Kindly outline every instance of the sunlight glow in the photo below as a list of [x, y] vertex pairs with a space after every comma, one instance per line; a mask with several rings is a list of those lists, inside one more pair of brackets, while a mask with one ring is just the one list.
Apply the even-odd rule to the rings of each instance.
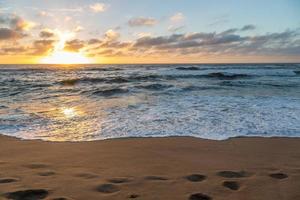
[[45, 64], [88, 64], [93, 62], [91, 58], [84, 56], [82, 52], [73, 52], [65, 51], [64, 48], [66, 41], [69, 40], [75, 36], [76, 35], [72, 32], [63, 32], [56, 30], [56, 32], [59, 38], [58, 42], [57, 42], [53, 51], [49, 56], [45, 57], [40, 60], [40, 63]]
[[69, 52], [63, 51], [57, 51], [59, 52], [55, 52], [51, 55], [42, 59], [41, 62], [41, 63], [46, 64], [87, 64], [92, 62], [91, 60], [80, 53]]

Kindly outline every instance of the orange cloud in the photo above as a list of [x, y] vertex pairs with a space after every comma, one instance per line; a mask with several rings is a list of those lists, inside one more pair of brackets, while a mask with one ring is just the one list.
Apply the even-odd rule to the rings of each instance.
[[89, 6], [92, 11], [97, 13], [102, 12], [104, 12], [108, 7], [109, 6], [103, 3], [96, 3], [94, 4], [93, 4]]

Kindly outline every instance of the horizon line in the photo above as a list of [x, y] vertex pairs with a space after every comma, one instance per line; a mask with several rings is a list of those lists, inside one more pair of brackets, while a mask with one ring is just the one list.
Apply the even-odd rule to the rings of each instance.
[[74, 63], [66, 64], [61, 64], [57, 63], [57, 64], [52, 63], [46, 64], [48, 63], [0, 63], [0, 65], [141, 65], [139, 64], [146, 65], [186, 65], [190, 64], [201, 65], [206, 65], [225, 64], [300, 64], [300, 60], [299, 62], [224, 62], [208, 63], [194, 62], [176, 63], [82, 63], [78, 64]]

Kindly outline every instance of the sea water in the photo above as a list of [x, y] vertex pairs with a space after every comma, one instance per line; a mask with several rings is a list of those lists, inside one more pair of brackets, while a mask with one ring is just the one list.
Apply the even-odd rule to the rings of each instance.
[[168, 65], [50, 65], [0, 65], [0, 134], [26, 139], [39, 139], [53, 141], [84, 141], [126, 137], [153, 137], [176, 136], [191, 136], [208, 139], [219, 140], [240, 136], [253, 136], [270, 137], [274, 136], [295, 137], [300, 137], [300, 64], [218, 64], [214, 65], [196, 64], [174, 65]]

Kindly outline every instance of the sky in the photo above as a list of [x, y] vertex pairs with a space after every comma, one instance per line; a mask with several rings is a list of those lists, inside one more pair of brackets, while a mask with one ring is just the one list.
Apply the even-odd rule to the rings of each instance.
[[300, 0], [212, 0], [208, 1], [200, 0], [99, 0], [0, 0], [0, 63], [54, 63], [58, 62], [67, 63], [83, 63], [87, 62], [92, 63], [239, 63], [280, 62], [300, 62]]

